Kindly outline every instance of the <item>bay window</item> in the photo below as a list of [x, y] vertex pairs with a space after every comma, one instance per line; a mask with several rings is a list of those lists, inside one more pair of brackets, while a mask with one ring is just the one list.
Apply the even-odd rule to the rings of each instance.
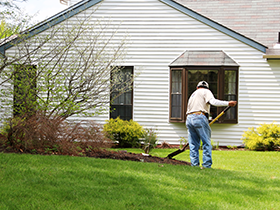
[[[212, 92], [216, 99], [224, 100], [228, 101], [233, 100], [237, 100], [238, 94], [237, 95], [238, 85], [238, 66], [185, 66], [183, 67], [171, 67], [170, 70], [170, 122], [186, 122], [186, 115], [188, 99], [190, 96], [196, 89], [198, 82], [203, 80], [208, 82], [209, 88]], [[237, 107], [232, 107], [224, 116], [219, 119], [218, 123], [237, 123]], [[225, 107], [219, 107], [211, 106], [209, 119], [214, 119]]]

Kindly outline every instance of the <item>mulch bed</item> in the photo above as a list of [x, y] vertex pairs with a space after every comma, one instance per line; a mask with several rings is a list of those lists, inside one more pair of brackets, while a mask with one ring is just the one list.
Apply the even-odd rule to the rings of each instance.
[[124, 151], [120, 151], [118, 152], [114, 151], [102, 150], [97, 150], [99, 151], [94, 151], [86, 152], [86, 156], [89, 157], [109, 159], [114, 159], [131, 161], [146, 162], [150, 162], [162, 164], [182, 165], [191, 165], [191, 163], [184, 161], [177, 160], [173, 159], [164, 158], [148, 155], [150, 156], [145, 156], [141, 154], [137, 154]]
[[[97, 158], [104, 159], [114, 159], [127, 161], [148, 162], [156, 163], [161, 164], [183, 165], [187, 165], [189, 166], [192, 164], [189, 162], [173, 159], [165, 158], [154, 156], [148, 155], [148, 156], [140, 154], [132, 153], [124, 151], [101, 150], [100, 150], [94, 150], [85, 152], [83, 153], [87, 157]], [[8, 150], [0, 146], [0, 152], [13, 153], [30, 153], [28, 152], [22, 152], [24, 151], [19, 152], [10, 150]], [[221, 147], [217, 150], [244, 150], [244, 148], [241, 148], [229, 149], [225, 147]], [[40, 155], [50, 155], [52, 154], [47, 154], [43, 153]], [[52, 153], [55, 155], [64, 155], [62, 154], [58, 154]], [[63, 154], [66, 155], [72, 155], [70, 154]]]
[[[113, 159], [129, 161], [146, 162], [151, 162], [161, 164], [184, 165], [191, 165], [191, 163], [183, 161], [172, 159], [158, 157], [149, 155], [150, 156], [145, 156], [141, 154], [132, 153], [124, 151], [120, 151], [100, 150], [94, 150], [85, 152], [83, 153], [87, 157], [97, 158], [104, 159]], [[8, 150], [0, 146], [0, 152], [9, 153], [19, 153], [21, 154], [26, 153], [30, 154], [29, 152], [25, 152], [23, 151], [19, 152], [11, 150]], [[50, 155], [52, 154], [47, 154], [43, 153], [40, 155]], [[53, 153], [53, 155], [60, 155], [62, 154], [57, 154]], [[72, 154], [67, 154], [70, 155]]]

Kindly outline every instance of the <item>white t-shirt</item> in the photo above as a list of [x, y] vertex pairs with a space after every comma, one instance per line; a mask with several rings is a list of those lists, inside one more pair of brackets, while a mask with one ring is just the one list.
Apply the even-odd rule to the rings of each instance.
[[210, 113], [210, 104], [214, 105], [215, 106], [228, 106], [228, 102], [226, 101], [217, 100], [209, 89], [204, 88], [200, 88], [193, 92], [193, 93], [190, 97], [188, 103], [187, 110], [187, 114], [194, 112], [202, 111], [202, 112], [206, 113]]
[[206, 113], [210, 113], [210, 104], [208, 103], [212, 97], [213, 98], [215, 97], [209, 89], [201, 88], [193, 92], [189, 99], [187, 109], [187, 114], [194, 112], [202, 111], [202, 112]]

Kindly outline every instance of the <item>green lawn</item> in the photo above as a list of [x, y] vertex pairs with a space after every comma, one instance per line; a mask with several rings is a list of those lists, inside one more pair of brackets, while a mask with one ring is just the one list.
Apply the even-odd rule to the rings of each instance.
[[[165, 210], [184, 209], [253, 209], [280, 209], [280, 152], [223, 151], [213, 151], [213, 169], [206, 169], [202, 170], [196, 167], [115, 160], [65, 156], [48, 156], [20, 154], [8, 154], [0, 153], [0, 209], [98, 209], [102, 210], [145, 209]], [[156, 149], [152, 151], [152, 155], [164, 157], [176, 149]], [[177, 159], [189, 161], [189, 150], [175, 157]], [[142, 152], [139, 150], [131, 149], [132, 152]]]

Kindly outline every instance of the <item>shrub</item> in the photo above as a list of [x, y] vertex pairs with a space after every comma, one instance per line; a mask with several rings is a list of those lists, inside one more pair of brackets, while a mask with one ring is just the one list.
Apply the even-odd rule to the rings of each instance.
[[143, 142], [143, 149], [146, 154], [149, 154], [150, 151], [157, 146], [157, 136], [156, 132], [152, 129], [145, 129], [144, 131], [144, 135], [142, 140]]
[[114, 141], [118, 141], [118, 146], [124, 148], [139, 147], [140, 145], [140, 139], [143, 137], [144, 133], [144, 129], [136, 122], [132, 120], [128, 121], [123, 120], [118, 117], [119, 118], [107, 120], [103, 130], [105, 134], [105, 136], [109, 138]]
[[266, 150], [270, 151], [279, 149], [280, 143], [280, 125], [277, 125], [273, 123], [269, 124], [264, 124], [259, 125], [259, 127], [255, 129], [254, 127], [248, 129], [248, 131], [245, 131], [242, 138], [243, 142], [248, 149], [253, 150], [265, 151]]
[[180, 148], [181, 150], [184, 146], [185, 145], [189, 142], [188, 141], [185, 137], [180, 137]]
[[[215, 143], [211, 138], [211, 142], [212, 150], [218, 149], [219, 147], [219, 142], [217, 142], [216, 146]], [[203, 150], [203, 143], [201, 139], [200, 144], [200, 145], [199, 149], [202, 150]]]
[[8, 150], [16, 152], [22, 152], [44, 154], [80, 155], [89, 150], [106, 148], [111, 146], [111, 141], [103, 136], [101, 127], [93, 122], [88, 122], [70, 123], [61, 117], [49, 118], [43, 115], [37, 114], [29, 118], [19, 117], [14, 118], [4, 125], [2, 132], [1, 145]]

